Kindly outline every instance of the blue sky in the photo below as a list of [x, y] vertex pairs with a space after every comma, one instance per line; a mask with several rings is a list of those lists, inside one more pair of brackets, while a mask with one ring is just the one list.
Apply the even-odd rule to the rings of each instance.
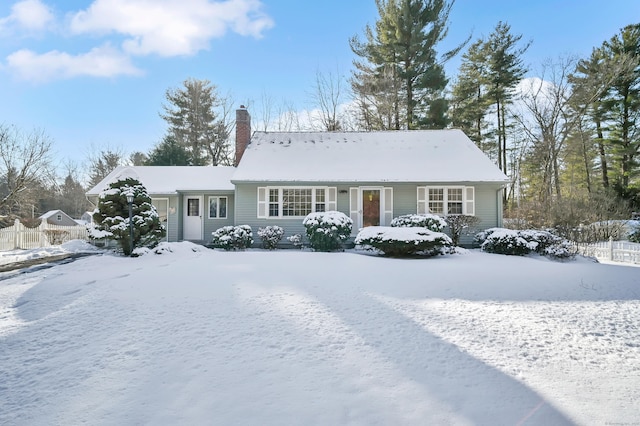
[[[366, 24], [373, 24], [378, 16], [374, 0], [326, 0], [322, 1], [266, 0], [1, 0], [0, 5], [0, 123], [13, 124], [24, 130], [41, 129], [53, 138], [56, 157], [61, 164], [69, 160], [81, 165], [92, 150], [110, 147], [130, 152], [150, 150], [166, 132], [165, 122], [159, 117], [166, 89], [179, 87], [186, 78], [209, 79], [223, 94], [232, 96], [236, 105], [249, 104], [255, 120], [258, 116], [262, 97], [266, 95], [276, 104], [288, 103], [300, 110], [311, 108], [310, 97], [316, 72], [349, 74], [354, 57], [347, 40], [356, 34], [361, 35]], [[527, 2], [508, 0], [456, 0], [451, 13], [449, 35], [440, 46], [443, 51], [456, 45], [472, 33], [473, 39], [488, 35], [500, 20], [510, 23], [513, 33], [533, 42], [524, 59], [532, 69], [532, 77], [543, 60], [569, 54], [588, 56], [593, 48], [618, 33], [619, 29], [640, 19], [640, 3], [636, 0], [540, 0]], [[459, 57], [447, 65], [448, 76], [453, 77], [459, 63]]]

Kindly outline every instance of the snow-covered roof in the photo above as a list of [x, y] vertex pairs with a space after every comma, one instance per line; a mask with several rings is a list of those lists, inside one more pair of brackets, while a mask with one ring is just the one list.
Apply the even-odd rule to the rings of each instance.
[[39, 216], [39, 219], [47, 219], [57, 214], [64, 214], [65, 216], [69, 216], [61, 210], [57, 209], [58, 210], [51, 210]]
[[507, 182], [507, 178], [489, 158], [460, 130], [428, 130], [420, 131], [344, 132], [255, 132], [232, 179], [233, 181], [258, 182], [270, 181], [279, 182], [451, 182]]
[[129, 178], [135, 178], [143, 184], [149, 194], [174, 194], [180, 191], [234, 191], [234, 186], [230, 181], [235, 168], [226, 166], [119, 166], [93, 188], [86, 193], [90, 195], [97, 195], [107, 188], [109, 184], [118, 180]]

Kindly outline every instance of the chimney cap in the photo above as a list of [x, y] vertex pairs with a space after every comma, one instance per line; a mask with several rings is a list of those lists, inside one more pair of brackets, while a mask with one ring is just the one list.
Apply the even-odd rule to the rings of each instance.
[[240, 109], [245, 109], [247, 108], [243, 105], [240, 105]]

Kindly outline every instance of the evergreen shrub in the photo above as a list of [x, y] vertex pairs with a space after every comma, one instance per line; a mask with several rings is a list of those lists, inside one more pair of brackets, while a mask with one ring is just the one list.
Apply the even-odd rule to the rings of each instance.
[[447, 253], [452, 246], [452, 241], [450, 237], [445, 234], [440, 232], [436, 232], [420, 227], [400, 227], [370, 226], [360, 230], [355, 240], [355, 244], [366, 250], [377, 250], [390, 257], [427, 256], [431, 256]]
[[513, 230], [502, 228], [491, 228], [476, 234], [476, 240], [480, 245], [482, 250], [487, 252], [501, 254], [522, 256], [532, 253], [536, 253], [547, 256], [557, 258], [566, 258], [574, 256], [574, 251], [571, 244], [567, 240], [548, 231], [534, 230]]
[[431, 214], [411, 214], [399, 216], [393, 219], [390, 224], [391, 227], [422, 227], [435, 232], [441, 232], [447, 225], [446, 221], [439, 216]]
[[216, 230], [212, 234], [212, 240], [210, 245], [214, 248], [220, 248], [228, 251], [235, 250], [243, 250], [250, 247], [253, 243], [253, 239], [252, 228], [247, 225], [241, 225], [237, 226], [225, 226]]
[[126, 178], [112, 183], [99, 196], [98, 205], [93, 214], [94, 227], [90, 235], [96, 238], [114, 239], [126, 256], [132, 255], [129, 220], [129, 208], [125, 194], [132, 193], [134, 197], [132, 207], [133, 248], [147, 247], [154, 248], [166, 234], [165, 228], [161, 223], [156, 208], [152, 205], [152, 201], [145, 188], [138, 179]]
[[318, 212], [309, 214], [304, 218], [303, 223], [306, 230], [306, 235], [312, 248], [317, 251], [321, 251], [326, 252], [340, 250], [343, 244], [350, 236], [353, 224], [352, 220], [343, 213], [336, 211], [330, 211], [326, 212]]
[[263, 248], [270, 250], [275, 250], [282, 239], [284, 235], [284, 228], [277, 226], [267, 226], [264, 228], [259, 228], [257, 234], [261, 239]]
[[302, 236], [301, 234], [295, 234], [288, 237], [287, 238], [288, 241], [292, 243], [295, 248], [302, 248], [303, 245]]

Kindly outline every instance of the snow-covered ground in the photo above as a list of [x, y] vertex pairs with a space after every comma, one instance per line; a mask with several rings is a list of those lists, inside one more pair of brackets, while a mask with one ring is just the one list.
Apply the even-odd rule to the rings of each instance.
[[25, 250], [15, 249], [17, 250], [0, 251], [0, 265], [4, 265], [19, 262], [56, 256], [67, 254], [96, 252], [98, 249], [86, 242], [81, 240], [72, 240], [61, 245]]
[[429, 259], [390, 259], [355, 253], [316, 253], [305, 251], [274, 251], [220, 252], [185, 243], [172, 243], [164, 253], [128, 258], [105, 254], [0, 281], [0, 425], [196, 425], [493, 425], [632, 424], [640, 421], [640, 274], [638, 268], [598, 264], [583, 259], [559, 263], [537, 257], [510, 257], [473, 251]]

